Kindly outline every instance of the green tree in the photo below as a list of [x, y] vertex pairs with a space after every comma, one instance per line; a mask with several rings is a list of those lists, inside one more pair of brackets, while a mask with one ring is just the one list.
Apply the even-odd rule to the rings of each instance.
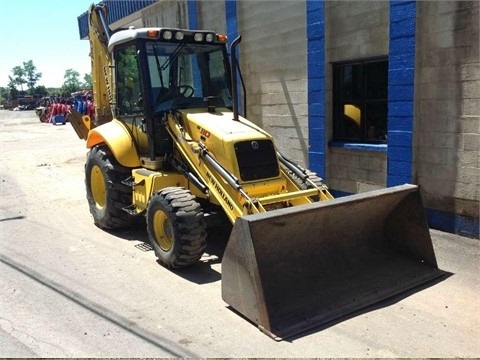
[[23, 68], [26, 79], [26, 82], [30, 95], [34, 95], [36, 85], [38, 81], [41, 77], [42, 73], [35, 71], [37, 70], [35, 65], [34, 65], [32, 60], [30, 60], [26, 62], [23, 62]]
[[[12, 70], [12, 76], [9, 76], [9, 81], [8, 86], [11, 94], [13, 98], [24, 92], [24, 85], [26, 84], [30, 95], [34, 94], [35, 87], [42, 74], [38, 72], [32, 60], [28, 60], [30, 61], [23, 62], [22, 66], [15, 66]], [[19, 93], [18, 88], [21, 88]]]
[[33, 95], [37, 97], [44, 97], [49, 95], [49, 93], [46, 87], [42, 85], [40, 85], [34, 88], [32, 96]]
[[52, 95], [57, 94], [61, 92], [61, 88], [58, 88], [51, 87], [47, 88], [47, 90], [48, 94]]
[[16, 99], [18, 96], [19, 92], [17, 88], [17, 83], [10, 75], [9, 77], [9, 82], [7, 86], [8, 86], [10, 97], [12, 99]]
[[23, 91], [23, 85], [27, 83], [25, 69], [21, 66], [15, 66], [12, 70], [13, 77], [9, 75], [9, 83], [8, 85], [10, 88], [20, 86], [21, 91]]
[[61, 92], [65, 94], [70, 94], [74, 92], [79, 91], [81, 88], [81, 83], [79, 79], [80, 74], [76, 71], [72, 69], [68, 69], [65, 71], [64, 78], [64, 82], [61, 89]]
[[11, 96], [10, 95], [10, 90], [6, 87], [0, 87], [0, 102], [6, 101], [10, 100]]
[[84, 76], [84, 81], [82, 85], [83, 88], [86, 89], [92, 89], [93, 84], [92, 83], [92, 78], [91, 74], [85, 73]]

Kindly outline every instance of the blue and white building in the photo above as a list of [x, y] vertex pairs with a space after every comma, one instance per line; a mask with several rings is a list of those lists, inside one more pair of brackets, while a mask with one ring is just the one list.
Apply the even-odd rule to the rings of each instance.
[[[113, 29], [130, 26], [157, 26], [208, 29], [227, 34], [231, 41], [241, 33], [240, 60], [246, 87], [247, 117], [270, 132], [283, 152], [294, 160], [323, 176], [334, 195], [339, 196], [407, 183], [419, 184], [430, 227], [479, 238], [480, 164], [480, 98], [479, 1], [383, 1], [227, 0], [104, 0], [109, 9], [108, 21]], [[88, 33], [86, 13], [78, 17], [80, 37], [85, 38]]]

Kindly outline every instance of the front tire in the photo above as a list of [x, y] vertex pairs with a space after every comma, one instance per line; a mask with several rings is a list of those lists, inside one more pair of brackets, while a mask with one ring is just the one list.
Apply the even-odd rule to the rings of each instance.
[[124, 167], [119, 164], [106, 146], [95, 146], [89, 151], [85, 168], [85, 179], [87, 198], [90, 211], [97, 226], [104, 229], [120, 229], [131, 225], [134, 218], [122, 209], [131, 204], [132, 198], [132, 189], [120, 182], [129, 176], [129, 169]]
[[153, 195], [148, 204], [146, 218], [148, 235], [150, 243], [160, 263], [166, 267], [170, 268], [180, 268], [188, 266], [198, 261], [203, 254], [206, 247], [206, 237], [205, 224], [202, 210], [194, 195], [187, 189], [176, 187], [170, 187], [159, 191]]

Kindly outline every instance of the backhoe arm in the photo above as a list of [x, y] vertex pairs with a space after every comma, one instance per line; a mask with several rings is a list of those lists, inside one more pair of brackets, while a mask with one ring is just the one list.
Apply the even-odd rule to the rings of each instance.
[[95, 105], [95, 112], [94, 127], [113, 120], [114, 114], [114, 100], [115, 96], [114, 92], [112, 71], [113, 71], [112, 57], [108, 50], [108, 42], [110, 38], [111, 31], [108, 27], [106, 20], [107, 16], [107, 8], [103, 5], [92, 5], [89, 10], [89, 30], [90, 52], [92, 67], [93, 96]]

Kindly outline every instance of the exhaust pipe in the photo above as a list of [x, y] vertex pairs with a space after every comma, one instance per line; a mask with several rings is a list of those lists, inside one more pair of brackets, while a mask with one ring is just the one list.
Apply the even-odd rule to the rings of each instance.
[[233, 116], [234, 114], [233, 121], [239, 121], [238, 106], [238, 98], [237, 79], [237, 75], [238, 61], [236, 55], [236, 50], [238, 46], [241, 41], [241, 36], [238, 36], [232, 43], [230, 47], [231, 59], [230, 63], [231, 67], [232, 84], [233, 110]]

